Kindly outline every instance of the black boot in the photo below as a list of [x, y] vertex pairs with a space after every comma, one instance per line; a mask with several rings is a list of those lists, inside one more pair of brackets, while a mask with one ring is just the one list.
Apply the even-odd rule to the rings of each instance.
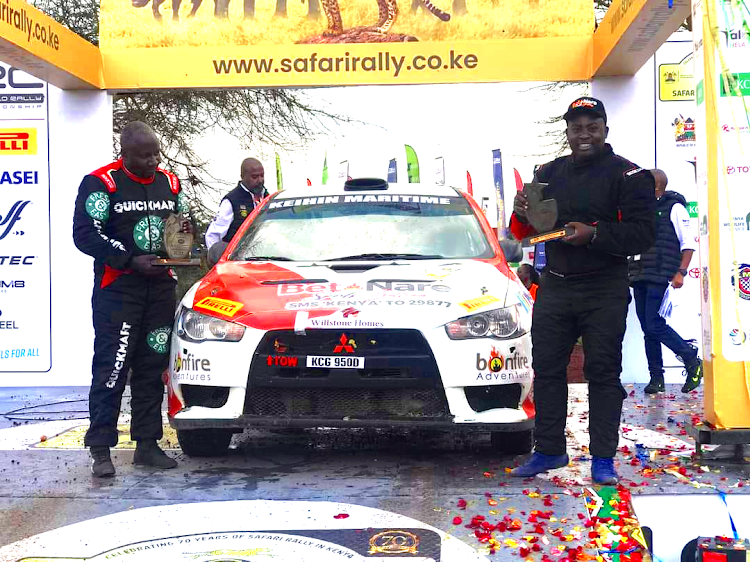
[[168, 469], [175, 468], [178, 464], [176, 461], [168, 456], [160, 449], [155, 441], [138, 441], [134, 456], [134, 464], [140, 466], [144, 466], [161, 469]]
[[92, 446], [90, 449], [90, 454], [92, 461], [91, 470], [93, 475], [97, 477], [110, 477], [115, 475], [115, 469], [110, 457], [110, 449], [106, 446]]
[[665, 384], [663, 375], [652, 375], [649, 383], [644, 390], [645, 394], [651, 395], [666, 391], [665, 390]]

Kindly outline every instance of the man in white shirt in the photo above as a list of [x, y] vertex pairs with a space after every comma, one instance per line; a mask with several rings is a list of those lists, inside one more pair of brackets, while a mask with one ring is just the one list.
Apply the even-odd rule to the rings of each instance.
[[216, 216], [206, 231], [205, 239], [208, 250], [219, 241], [229, 242], [247, 217], [269, 193], [264, 187], [264, 168], [260, 161], [254, 158], [247, 158], [241, 164], [241, 180], [236, 187], [223, 198]]
[[651, 170], [656, 181], [657, 213], [657, 237], [655, 246], [646, 253], [632, 259], [631, 277], [638, 317], [645, 336], [645, 347], [651, 380], [644, 390], [648, 395], [664, 391], [664, 375], [661, 347], [663, 343], [685, 363], [686, 381], [682, 388], [684, 394], [699, 387], [702, 376], [702, 364], [696, 347], [681, 338], [658, 313], [670, 282], [674, 289], [682, 288], [696, 246], [694, 234], [684, 197], [678, 193], [666, 190], [668, 179], [663, 170]]

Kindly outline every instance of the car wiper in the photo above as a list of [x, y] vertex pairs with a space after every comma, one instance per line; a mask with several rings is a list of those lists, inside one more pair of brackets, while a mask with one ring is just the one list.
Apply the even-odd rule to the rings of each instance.
[[411, 259], [415, 260], [434, 259], [444, 259], [444, 256], [440, 255], [429, 255], [409, 253], [366, 253], [356, 255], [340, 257], [331, 259], [323, 260], [322, 261], [344, 261], [367, 260], [401, 259]]
[[239, 261], [293, 261], [291, 258], [280, 256], [246, 256]]

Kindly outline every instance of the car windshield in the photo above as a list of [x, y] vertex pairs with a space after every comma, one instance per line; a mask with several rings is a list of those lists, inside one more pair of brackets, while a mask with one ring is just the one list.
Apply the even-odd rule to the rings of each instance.
[[254, 260], [313, 261], [459, 258], [491, 258], [494, 253], [471, 207], [463, 197], [448, 197], [409, 195], [376, 195], [348, 194], [295, 199], [279, 197], [272, 200], [247, 229], [230, 259], [238, 261]]

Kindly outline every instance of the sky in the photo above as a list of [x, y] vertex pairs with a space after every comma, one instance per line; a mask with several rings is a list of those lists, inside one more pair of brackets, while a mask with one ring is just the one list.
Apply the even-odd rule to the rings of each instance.
[[[338, 177], [341, 161], [348, 160], [351, 177], [386, 177], [389, 159], [397, 158], [400, 179], [406, 177], [404, 144], [412, 146], [418, 155], [422, 181], [434, 181], [435, 158], [442, 156], [445, 162], [446, 183], [462, 189], [466, 189], [466, 171], [470, 172], [477, 201], [484, 197], [494, 200], [492, 169], [492, 149], [502, 149], [504, 176], [511, 179], [514, 166], [525, 181], [530, 181], [534, 165], [543, 163], [554, 157], [553, 149], [542, 135], [552, 129], [538, 122], [563, 114], [571, 101], [586, 92], [587, 84], [567, 88], [561, 95], [546, 93], [533, 88], [541, 83], [503, 83], [399, 86], [358, 86], [308, 90], [306, 94], [313, 103], [366, 123], [340, 126], [332, 135], [315, 140], [302, 150], [280, 152], [284, 186], [305, 186], [309, 177], [314, 187], [320, 185], [324, 158], [327, 154], [330, 181]], [[257, 152], [240, 149], [238, 141], [226, 133], [214, 131], [196, 146], [200, 155], [210, 161], [211, 174], [229, 183], [227, 190], [239, 179], [239, 169], [242, 159], [249, 156], [257, 157], [263, 162], [266, 173], [266, 186], [271, 192], [276, 190], [274, 146], [264, 146]]]

